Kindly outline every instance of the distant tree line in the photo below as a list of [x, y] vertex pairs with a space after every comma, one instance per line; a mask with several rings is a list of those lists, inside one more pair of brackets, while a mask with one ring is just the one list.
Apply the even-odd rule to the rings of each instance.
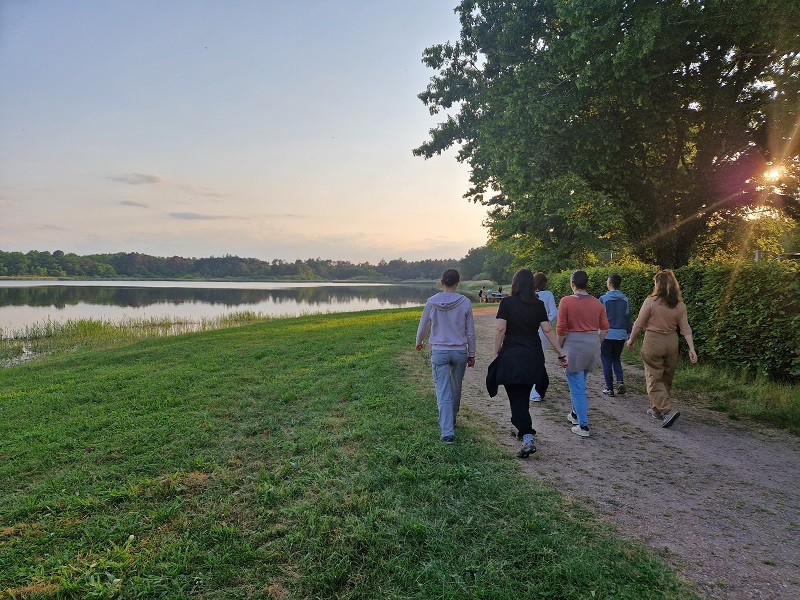
[[53, 252], [32, 250], [26, 253], [0, 251], [0, 277], [64, 277], [87, 278], [186, 279], [305, 280], [348, 280], [393, 281], [438, 279], [446, 268], [460, 265], [458, 259], [407, 261], [401, 258], [388, 261], [382, 260], [377, 265], [319, 258], [290, 262], [277, 259], [270, 261], [228, 255], [208, 258], [160, 257], [137, 253], [92, 254], [83, 256], [58, 250]]

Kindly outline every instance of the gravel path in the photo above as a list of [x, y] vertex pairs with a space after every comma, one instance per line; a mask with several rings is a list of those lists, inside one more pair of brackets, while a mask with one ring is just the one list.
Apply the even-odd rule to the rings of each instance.
[[[557, 487], [568, 496], [587, 504], [601, 517], [613, 523], [623, 535], [646, 543], [696, 586], [699, 592], [712, 599], [800, 599], [800, 444], [794, 435], [749, 422], [737, 422], [681, 397], [676, 404], [682, 415], [671, 429], [665, 429], [645, 412], [648, 406], [642, 369], [625, 366], [627, 395], [610, 398], [602, 395], [603, 381], [599, 366], [588, 381], [590, 439], [572, 434], [565, 418], [570, 406], [568, 389], [552, 349], [545, 353], [552, 382], [545, 401], [531, 404], [538, 452], [521, 464], [524, 471]], [[476, 308], [477, 355], [476, 368], [467, 370], [462, 403], [472, 412], [480, 414], [495, 431], [499, 443], [514, 451], [519, 444], [511, 435], [510, 413], [504, 389], [492, 400], [484, 388], [486, 369], [492, 358], [496, 306]]]

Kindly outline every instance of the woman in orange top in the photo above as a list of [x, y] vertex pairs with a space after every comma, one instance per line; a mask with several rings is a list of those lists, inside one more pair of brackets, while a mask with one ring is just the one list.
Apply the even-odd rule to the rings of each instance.
[[673, 272], [669, 270], [662, 270], [654, 276], [654, 290], [643, 303], [626, 345], [630, 350], [641, 329], [645, 331], [641, 354], [644, 363], [647, 389], [651, 407], [647, 413], [662, 421], [662, 427], [670, 427], [680, 415], [674, 408], [669, 395], [678, 360], [678, 330], [685, 337], [689, 350], [689, 358], [692, 363], [696, 363], [698, 359], [694, 346], [692, 332], [688, 322], [687, 309], [683, 300], [679, 284]]
[[586, 394], [586, 378], [599, 362], [601, 343], [610, 329], [605, 309], [598, 299], [588, 294], [588, 274], [582, 270], [577, 270], [571, 274], [570, 283], [574, 295], [562, 297], [558, 307], [557, 336], [568, 361], [566, 376], [570, 391], [572, 409], [566, 418], [573, 426], [570, 431], [583, 437], [589, 437], [588, 414], [588, 404]]

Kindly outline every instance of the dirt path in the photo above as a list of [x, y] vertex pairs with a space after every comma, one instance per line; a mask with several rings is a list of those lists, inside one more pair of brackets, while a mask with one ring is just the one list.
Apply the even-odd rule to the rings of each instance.
[[[590, 377], [588, 386], [591, 438], [583, 438], [571, 433], [566, 418], [570, 405], [567, 385], [552, 349], [545, 353], [552, 382], [545, 401], [531, 405], [538, 452], [522, 464], [525, 473], [548, 482], [592, 508], [601, 517], [615, 524], [623, 535], [642, 541], [663, 557], [682, 575], [695, 583], [701, 593], [713, 599], [800, 599], [800, 442], [790, 434], [751, 423], [737, 423], [713, 411], [689, 404], [689, 398], [677, 401], [682, 415], [672, 428], [663, 430], [658, 422], [644, 412], [649, 408], [641, 369], [625, 367], [627, 395], [610, 398], [602, 395], [602, 374], [599, 368]], [[497, 440], [512, 451], [519, 445], [511, 434], [510, 413], [504, 390], [490, 400], [484, 386], [485, 371], [492, 358], [496, 307], [476, 308], [477, 368], [467, 370], [462, 404], [481, 416], [496, 430]]]

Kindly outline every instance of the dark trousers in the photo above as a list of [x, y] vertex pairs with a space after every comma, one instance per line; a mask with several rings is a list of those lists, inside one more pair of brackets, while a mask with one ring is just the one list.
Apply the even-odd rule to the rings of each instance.
[[620, 357], [626, 340], [611, 340], [605, 339], [601, 345], [601, 360], [606, 389], [613, 390], [612, 368], [618, 383], [624, 383], [623, 372]]
[[508, 396], [511, 410], [511, 417], [512, 423], [517, 430], [519, 436], [536, 433], [532, 427], [532, 423], [529, 410], [530, 404], [530, 395], [532, 384], [506, 384], [504, 386]]

